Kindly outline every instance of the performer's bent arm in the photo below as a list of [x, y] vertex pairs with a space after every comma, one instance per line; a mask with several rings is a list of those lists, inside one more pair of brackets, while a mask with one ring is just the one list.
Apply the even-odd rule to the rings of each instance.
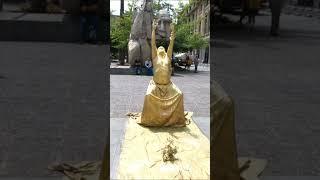
[[157, 27], [157, 23], [154, 19], [152, 27], [152, 29], [151, 45], [152, 47], [152, 60], [154, 60], [156, 58], [157, 54], [156, 39], [156, 34], [155, 32]]

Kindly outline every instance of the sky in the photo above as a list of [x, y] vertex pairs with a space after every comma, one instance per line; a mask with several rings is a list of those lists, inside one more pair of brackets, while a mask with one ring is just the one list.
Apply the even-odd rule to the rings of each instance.
[[[113, 14], [118, 15], [120, 15], [120, 0], [110, 0], [110, 10], [113, 11]], [[167, 2], [171, 4], [175, 7], [177, 7], [179, 2], [179, 0], [167, 0]], [[124, 2], [125, 10], [129, 9], [128, 8], [128, 1], [126, 0]], [[183, 0], [181, 1], [185, 4], [189, 2], [189, 0]], [[144, 0], [139, 0], [138, 6], [139, 5], [141, 5], [143, 1]]]

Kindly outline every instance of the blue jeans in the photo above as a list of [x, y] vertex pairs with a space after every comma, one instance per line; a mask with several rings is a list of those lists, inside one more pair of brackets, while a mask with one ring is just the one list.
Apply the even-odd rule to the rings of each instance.
[[153, 69], [151, 68], [147, 68], [147, 74], [148, 76], [152, 76], [153, 74]]
[[139, 66], [137, 66], [136, 69], [136, 75], [138, 75], [142, 74], [142, 68]]
[[[97, 15], [81, 15], [80, 17], [81, 21], [80, 24], [80, 28], [82, 39], [82, 40], [86, 41], [93, 40], [95, 41], [96, 40], [99, 18]], [[93, 33], [92, 34], [92, 35], [89, 34]]]

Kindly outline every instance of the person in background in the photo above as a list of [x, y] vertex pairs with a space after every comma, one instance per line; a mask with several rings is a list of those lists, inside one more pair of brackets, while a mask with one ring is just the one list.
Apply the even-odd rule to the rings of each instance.
[[136, 74], [136, 75], [140, 75], [142, 70], [141, 67], [141, 61], [137, 59], [135, 61], [135, 68], [136, 72], [135, 70]]
[[187, 62], [187, 67], [190, 72], [190, 68], [192, 64], [194, 57], [193, 55], [189, 55], [189, 58]]
[[250, 30], [253, 30], [253, 28], [255, 24], [255, 17], [258, 13], [260, 6], [260, 0], [247, 0], [248, 15], [249, 19], [248, 21], [250, 26]]
[[172, 77], [174, 74], [175, 60], [176, 62], [174, 55], [172, 55], [171, 66], [171, 73]]
[[286, 0], [269, 0], [269, 4], [271, 11], [272, 16], [271, 17], [271, 24], [270, 35], [273, 36], [278, 36], [279, 34], [279, 27], [281, 11], [284, 6], [286, 2]]
[[81, 20], [80, 24], [81, 24], [80, 30], [81, 28], [82, 42], [95, 43], [96, 43], [97, 39], [96, 34], [97, 36], [98, 23], [99, 19], [98, 14], [98, 0], [81, 0], [80, 3], [80, 15]]
[[199, 62], [199, 57], [198, 54], [196, 58], [194, 58], [195, 71], [193, 72], [197, 73], [197, 70]]
[[185, 70], [187, 70], [188, 63], [190, 58], [189, 55], [189, 53], [186, 54], [185, 65]]
[[147, 75], [149, 76], [153, 75], [152, 68], [152, 63], [149, 59], [145, 61], [145, 66], [147, 70]]
[[241, 13], [239, 23], [242, 24], [244, 23], [242, 22], [246, 15], [247, 17], [248, 13], [248, 9], [247, 0], [242, 0], [241, 3]]

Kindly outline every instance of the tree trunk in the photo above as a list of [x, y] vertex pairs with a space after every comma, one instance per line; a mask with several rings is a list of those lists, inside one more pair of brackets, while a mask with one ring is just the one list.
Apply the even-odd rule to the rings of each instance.
[[124, 12], [124, 0], [121, 0], [120, 14], [121, 18], [123, 16]]
[[124, 65], [125, 63], [125, 49], [119, 49], [119, 63], [120, 65]]
[[[125, 49], [120, 49], [119, 52], [119, 61], [120, 65], [124, 65], [125, 64], [124, 59], [125, 61]], [[124, 13], [124, 0], [121, 0], [120, 15], [120, 17], [121, 19]]]

